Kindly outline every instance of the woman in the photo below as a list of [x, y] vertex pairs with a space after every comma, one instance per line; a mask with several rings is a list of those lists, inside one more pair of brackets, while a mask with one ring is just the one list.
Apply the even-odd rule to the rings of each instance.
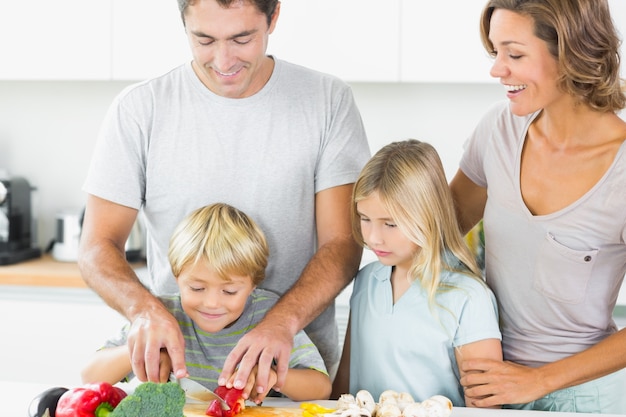
[[626, 330], [618, 331], [611, 315], [626, 271], [626, 124], [617, 114], [625, 105], [626, 100], [619, 74], [619, 40], [605, 0], [490, 0], [481, 14], [482, 42], [495, 59], [491, 72], [505, 87], [508, 101], [494, 107], [481, 121], [467, 143], [458, 173], [450, 184], [463, 231], [467, 231], [483, 217], [486, 246], [486, 277], [498, 300], [502, 328], [504, 361], [470, 360], [461, 364], [466, 375], [461, 381], [472, 404], [481, 407], [507, 403], [508, 407], [561, 411], [626, 413]]

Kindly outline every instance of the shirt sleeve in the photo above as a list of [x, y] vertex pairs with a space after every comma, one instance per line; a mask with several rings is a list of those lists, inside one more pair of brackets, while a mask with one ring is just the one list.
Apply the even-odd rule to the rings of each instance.
[[489, 146], [490, 141], [498, 130], [498, 121], [502, 112], [508, 108], [508, 104], [504, 102], [499, 102], [488, 111], [479, 122], [472, 133], [463, 145], [464, 151], [460, 164], [461, 171], [471, 180], [476, 184], [482, 187], [487, 187], [487, 180], [484, 168], [484, 159]]
[[465, 298], [458, 316], [458, 324], [457, 331], [454, 338], [454, 346], [459, 346], [478, 341], [488, 339], [496, 339], [501, 340], [501, 333], [499, 327], [497, 304], [495, 297], [491, 290], [486, 285], [476, 282], [459, 292], [459, 294], [463, 294]]
[[337, 186], [352, 183], [356, 180], [362, 168], [371, 155], [363, 123], [351, 90], [348, 86], [342, 84], [335, 87], [328, 112], [326, 128], [320, 156], [316, 167], [315, 190], [317, 192]]
[[306, 369], [313, 369], [328, 375], [328, 373], [323, 360], [317, 348], [304, 331], [299, 331], [294, 338], [294, 346], [290, 357], [289, 368]]

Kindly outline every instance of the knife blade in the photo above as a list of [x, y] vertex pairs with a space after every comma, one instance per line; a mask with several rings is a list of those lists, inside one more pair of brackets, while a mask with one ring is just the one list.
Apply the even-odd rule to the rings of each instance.
[[203, 402], [208, 404], [214, 400], [216, 400], [220, 403], [222, 410], [230, 410], [230, 408], [223, 398], [222, 398], [215, 393], [194, 380], [187, 378], [177, 378], [173, 377], [175, 380], [185, 392], [186, 397], [196, 401]]

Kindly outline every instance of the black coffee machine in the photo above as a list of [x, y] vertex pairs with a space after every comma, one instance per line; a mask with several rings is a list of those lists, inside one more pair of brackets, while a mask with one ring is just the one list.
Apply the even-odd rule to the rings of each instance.
[[0, 265], [6, 265], [41, 256], [41, 250], [33, 245], [33, 222], [31, 202], [32, 188], [26, 179], [19, 177], [13, 177], [9, 179], [0, 179]]

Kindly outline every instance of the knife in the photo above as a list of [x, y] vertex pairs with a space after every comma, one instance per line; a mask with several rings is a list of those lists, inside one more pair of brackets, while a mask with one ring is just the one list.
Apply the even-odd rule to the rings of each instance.
[[186, 397], [200, 402], [209, 403], [216, 399], [219, 402], [223, 410], [230, 410], [230, 408], [223, 398], [222, 398], [215, 393], [194, 380], [187, 378], [176, 378], [172, 375], [169, 379], [178, 383], [185, 393]]

